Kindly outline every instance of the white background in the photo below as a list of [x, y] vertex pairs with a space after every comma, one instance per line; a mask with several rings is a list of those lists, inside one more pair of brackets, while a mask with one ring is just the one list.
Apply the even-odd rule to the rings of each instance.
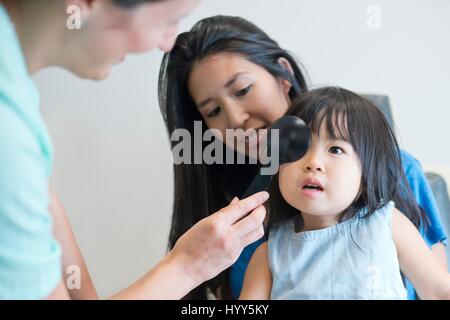
[[[80, 80], [62, 70], [52, 69], [43, 71], [35, 77], [42, 94], [42, 109], [55, 145], [55, 163], [52, 185], [64, 203], [99, 294], [104, 297], [126, 286], [143, 274], [163, 256], [166, 247], [171, 213], [173, 187], [171, 158], [168, 141], [157, 100], [157, 79], [162, 53], [154, 52], [145, 55], [128, 57], [124, 64], [116, 67], [108, 80], [101, 83]], [[450, 0], [393, 0], [377, 1], [355, 0], [276, 0], [204, 0], [181, 25], [180, 32], [189, 28], [199, 19], [216, 14], [239, 15], [257, 24], [284, 47], [293, 52], [306, 68], [313, 85], [339, 85], [358, 92], [386, 94], [390, 97], [402, 147], [426, 165], [450, 166], [449, 129], [450, 107]], [[377, 5], [381, 10], [381, 30], [370, 30], [366, 24], [369, 17], [367, 10], [370, 5]]]

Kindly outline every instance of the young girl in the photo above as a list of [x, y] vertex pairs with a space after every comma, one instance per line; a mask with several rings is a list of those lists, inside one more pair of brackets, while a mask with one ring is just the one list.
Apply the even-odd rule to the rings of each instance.
[[240, 299], [406, 299], [406, 290], [403, 283], [402, 274], [412, 282], [422, 299], [450, 299], [450, 275], [437, 261], [419, 234], [418, 228], [425, 223], [421, 210], [416, 204], [406, 183], [401, 164], [397, 142], [382, 113], [376, 106], [354, 93], [340, 88], [331, 87], [318, 89], [305, 94], [294, 103], [288, 114], [300, 117], [308, 124], [313, 134], [312, 142], [307, 154], [298, 161], [281, 166], [279, 173], [271, 187], [270, 220], [271, 228], [268, 241], [259, 247], [251, 259], [245, 278]]

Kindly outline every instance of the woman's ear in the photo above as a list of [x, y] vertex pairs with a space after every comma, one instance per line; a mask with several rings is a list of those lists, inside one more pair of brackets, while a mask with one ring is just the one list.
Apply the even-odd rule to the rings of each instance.
[[[280, 57], [277, 62], [293, 76], [294, 76], [294, 71], [291, 64], [286, 58], [282, 57]], [[284, 93], [288, 95], [292, 87], [292, 85], [289, 81], [285, 79], [281, 79], [281, 83]]]
[[90, 16], [94, 5], [99, 4], [99, 0], [65, 0], [66, 9], [66, 13], [69, 14], [77, 14], [81, 17], [78, 17], [83, 20], [83, 24]]

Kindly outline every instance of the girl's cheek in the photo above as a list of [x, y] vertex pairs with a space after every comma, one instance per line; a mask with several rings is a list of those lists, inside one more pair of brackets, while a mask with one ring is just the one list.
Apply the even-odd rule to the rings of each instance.
[[[279, 168], [279, 179], [281, 180], [282, 177], [284, 177], [284, 174], [287, 168], [288, 164], [282, 164]], [[279, 182], [281, 182], [280, 180]]]
[[288, 182], [294, 177], [291, 173], [291, 168], [288, 163], [283, 165], [281, 165], [279, 171], [279, 185], [281, 190], [281, 188], [285, 189], [286, 186], [290, 184]]

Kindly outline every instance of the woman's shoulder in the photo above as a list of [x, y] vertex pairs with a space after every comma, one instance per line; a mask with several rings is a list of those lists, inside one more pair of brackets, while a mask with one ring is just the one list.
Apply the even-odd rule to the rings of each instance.
[[400, 154], [402, 163], [402, 166], [407, 176], [412, 175], [423, 172], [423, 169], [421, 164], [420, 161], [409, 153], [403, 150], [400, 150]]

